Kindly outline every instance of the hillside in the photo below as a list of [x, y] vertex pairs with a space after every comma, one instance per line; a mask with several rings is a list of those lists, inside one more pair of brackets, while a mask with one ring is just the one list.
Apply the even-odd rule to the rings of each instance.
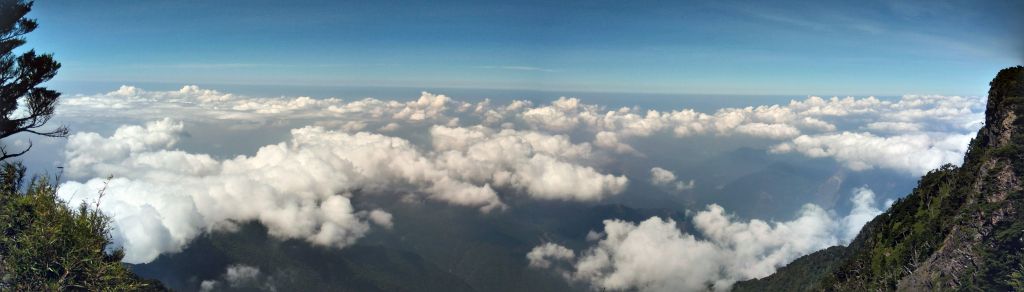
[[460, 208], [447, 208], [427, 202], [422, 205], [395, 202], [389, 203], [382, 199], [376, 202], [395, 212], [396, 223], [391, 230], [372, 233], [356, 244], [342, 249], [324, 248], [296, 240], [280, 240], [267, 235], [266, 228], [256, 223], [243, 224], [237, 232], [213, 232], [198, 239], [181, 252], [163, 255], [150, 263], [132, 266], [132, 270], [144, 277], [160, 280], [168, 287], [177, 291], [193, 291], [198, 289], [202, 281], [221, 279], [227, 267], [239, 264], [258, 268], [262, 276], [257, 280], [280, 291], [585, 291], [586, 287], [572, 285], [558, 275], [530, 268], [525, 254], [534, 246], [548, 240], [562, 242], [574, 247], [583, 246], [587, 231], [599, 228], [606, 217], [638, 221], [654, 216], [663, 216], [683, 220], [685, 214], [663, 209], [636, 209], [621, 205], [604, 205], [588, 206], [570, 203], [531, 203], [500, 213], [481, 215], [476, 209]]
[[846, 247], [833, 247], [800, 258], [768, 277], [737, 283], [734, 291], [788, 291], [811, 290], [863, 291], [886, 290], [948, 290], [973, 289], [988, 291], [1023, 290], [1024, 286], [1024, 226], [1022, 179], [1024, 172], [1024, 118], [1020, 118], [1024, 113], [1024, 67], [1018, 66], [1001, 70], [990, 84], [985, 124], [972, 141], [961, 167], [948, 165], [924, 175], [912, 193], [894, 203], [888, 210], [865, 225], [858, 236]]

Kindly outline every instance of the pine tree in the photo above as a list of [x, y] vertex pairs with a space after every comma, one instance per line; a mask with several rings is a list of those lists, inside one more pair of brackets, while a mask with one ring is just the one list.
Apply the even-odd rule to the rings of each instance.
[[[0, 140], [19, 133], [28, 133], [49, 137], [65, 137], [69, 132], [64, 126], [48, 129], [43, 129], [54, 113], [60, 93], [39, 85], [54, 78], [61, 64], [54, 60], [51, 54], [37, 54], [33, 49], [16, 56], [14, 50], [26, 43], [24, 36], [37, 28], [36, 20], [24, 17], [31, 9], [33, 3], [16, 0], [0, 0]], [[33, 147], [30, 140], [29, 145], [21, 150], [9, 150], [6, 145], [0, 146], [0, 160], [20, 156]]]

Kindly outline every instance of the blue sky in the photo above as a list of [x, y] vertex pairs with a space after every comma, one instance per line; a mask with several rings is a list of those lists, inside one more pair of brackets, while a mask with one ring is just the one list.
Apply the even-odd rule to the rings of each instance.
[[32, 14], [42, 26], [30, 36], [28, 47], [52, 53], [65, 65], [55, 82], [83, 82], [263, 85], [453, 87], [575, 91], [738, 94], [898, 95], [907, 93], [984, 95], [990, 78], [998, 69], [1021, 63], [1022, 1], [907, 2], [871, 1], [820, 3], [632, 1], [527, 1], [512, 3], [477, 1], [425, 1], [414, 3], [383, 1], [332, 1], [295, 3], [279, 1], [39, 1]]

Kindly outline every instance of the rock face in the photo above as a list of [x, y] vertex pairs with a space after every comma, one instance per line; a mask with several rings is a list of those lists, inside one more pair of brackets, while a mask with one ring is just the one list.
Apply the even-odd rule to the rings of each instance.
[[766, 278], [737, 283], [734, 290], [780, 291], [806, 290], [869, 291], [888, 290], [919, 291], [975, 289], [986, 291], [1024, 290], [1024, 184], [1024, 67], [1018, 66], [1001, 70], [990, 84], [985, 124], [971, 143], [962, 167], [947, 165], [922, 177], [914, 191], [867, 224], [849, 246], [829, 248], [801, 258]]

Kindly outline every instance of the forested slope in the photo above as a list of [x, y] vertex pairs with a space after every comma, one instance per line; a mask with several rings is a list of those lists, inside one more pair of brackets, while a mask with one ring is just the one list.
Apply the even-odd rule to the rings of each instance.
[[1001, 70], [990, 84], [985, 124], [972, 141], [962, 167], [948, 165], [924, 175], [911, 194], [896, 202], [888, 210], [865, 225], [858, 236], [846, 247], [833, 247], [798, 259], [769, 277], [738, 283], [733, 289], [739, 291], [755, 290], [762, 291], [825, 290], [854, 291], [883, 290], [952, 290], [973, 289], [989, 291], [1024, 290], [1024, 218], [1021, 211], [1024, 195], [1021, 182], [1024, 171], [1024, 119], [1020, 118], [1024, 113], [1024, 67], [1018, 66]]

